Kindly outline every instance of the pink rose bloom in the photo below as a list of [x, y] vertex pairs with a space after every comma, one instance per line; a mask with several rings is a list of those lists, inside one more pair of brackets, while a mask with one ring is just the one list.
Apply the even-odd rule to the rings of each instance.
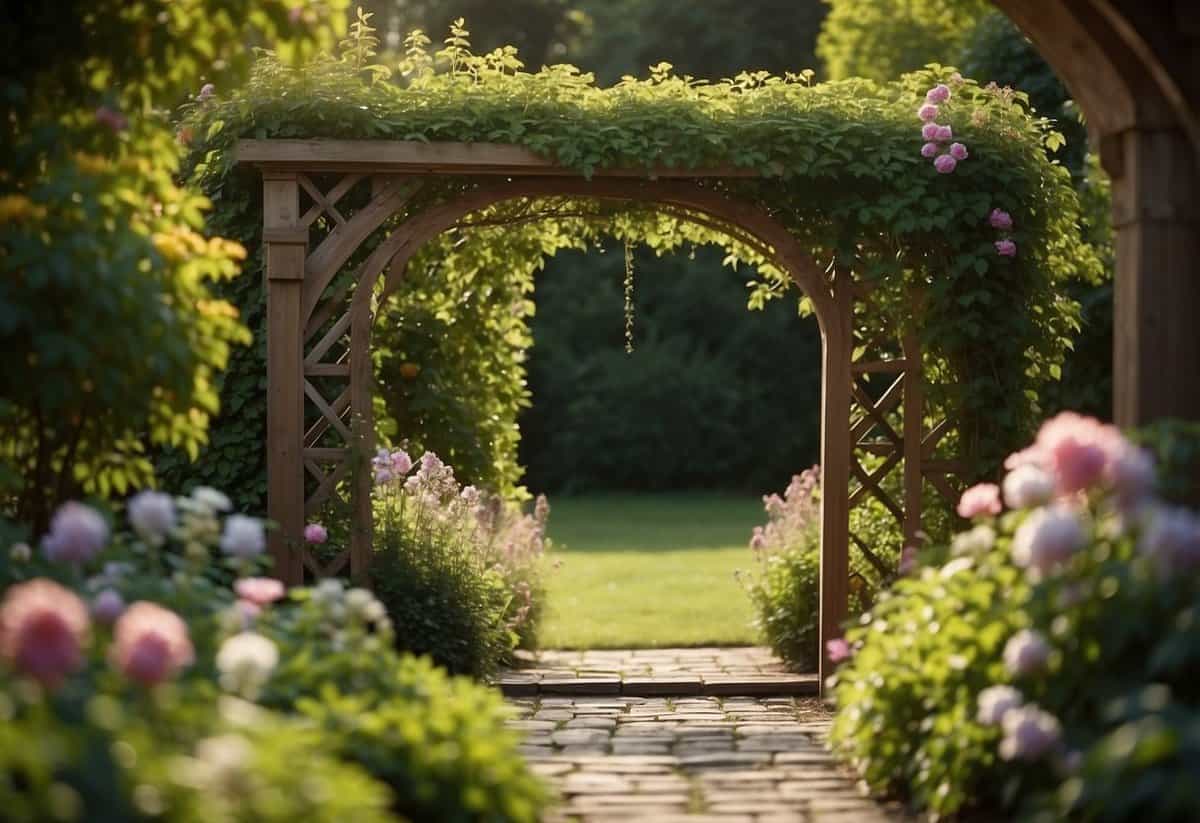
[[328, 534], [327, 530], [323, 525], [316, 523], [309, 523], [304, 530], [303, 535], [306, 542], [312, 544], [322, 544], [326, 542], [328, 538]]
[[937, 157], [934, 161], [934, 166], [937, 171], [942, 174], [948, 174], [953, 172], [957, 165], [957, 161], [950, 154], [944, 154]]
[[109, 536], [108, 524], [100, 514], [90, 506], [70, 500], [59, 507], [51, 520], [49, 532], [43, 540], [43, 550], [50, 561], [79, 564], [89, 560], [104, 548]]
[[194, 649], [189, 636], [187, 626], [177, 614], [151, 602], [139, 601], [128, 608], [115, 625], [113, 643], [110, 650], [111, 661], [125, 676], [145, 687], [152, 687], [169, 679], [194, 661]]
[[957, 507], [958, 516], [969, 519], [985, 515], [995, 515], [1000, 513], [1002, 509], [1000, 490], [994, 483], [980, 483], [966, 490], [962, 495]]
[[901, 551], [898, 567], [898, 573], [903, 576], [907, 576], [917, 569], [917, 549], [913, 546], [906, 546]]
[[1006, 667], [1013, 675], [1022, 676], [1038, 672], [1045, 668], [1049, 660], [1051, 647], [1041, 634], [1033, 630], [1023, 629], [1011, 637], [1004, 648], [1003, 656]]
[[945, 102], [951, 97], [951, 91], [945, 84], [937, 84], [926, 93], [926, 99], [927, 103], [938, 104]]
[[923, 125], [921, 133], [924, 140], [929, 141], [936, 141], [939, 125], [933, 122], [928, 122]]
[[264, 606], [283, 598], [287, 590], [282, 582], [273, 578], [259, 577], [241, 579], [235, 582], [234, 588], [239, 598], [259, 606]]
[[1080, 518], [1073, 510], [1061, 503], [1053, 506], [1036, 510], [1024, 520], [1014, 535], [1012, 545], [1012, 557], [1015, 564], [1032, 572], [1034, 576], [1044, 576], [1066, 563], [1074, 554], [1086, 544], [1088, 537]]
[[851, 648], [844, 638], [837, 638], [831, 640], [826, 643], [826, 650], [828, 659], [835, 664], [841, 662], [850, 658], [853, 653]]
[[959, 161], [967, 159], [968, 155], [968, 151], [964, 144], [955, 141], [949, 148], [950, 155]]
[[96, 620], [105, 624], [113, 624], [120, 616], [125, 608], [125, 601], [115, 589], [105, 589], [96, 596], [92, 603], [92, 613]]
[[40, 578], [11, 586], [0, 604], [0, 657], [16, 671], [31, 677], [49, 689], [56, 688], [66, 676], [83, 666], [82, 647], [90, 627], [86, 605], [75, 593], [49, 580]]
[[936, 157], [940, 151], [940, 148], [938, 144], [933, 142], [926, 142], [921, 148], [920, 152], [923, 157], [928, 158]]
[[1016, 257], [1017, 249], [1015, 242], [1007, 239], [995, 241], [994, 245], [998, 254], [1007, 257]]
[[989, 216], [989, 223], [994, 229], [1005, 231], [1011, 230], [1013, 226], [1013, 222], [1011, 216], [1006, 212], [998, 208], [994, 208]]
[[930, 103], [926, 103], [919, 108], [917, 113], [919, 118], [923, 121], [928, 122], [932, 121], [936, 119], [939, 111], [937, 106]]
[[1115, 427], [1103, 424], [1096, 419], [1069, 412], [1063, 412], [1047, 421], [1040, 428], [1034, 445], [1040, 452], [1055, 477], [1058, 491], [1061, 495], [1069, 495], [1095, 485], [1104, 479], [1110, 462], [1127, 447], [1127, 443]]
[[940, 142], [948, 142], [952, 140], [953, 136], [952, 128], [948, 125], [938, 126], [936, 140]]

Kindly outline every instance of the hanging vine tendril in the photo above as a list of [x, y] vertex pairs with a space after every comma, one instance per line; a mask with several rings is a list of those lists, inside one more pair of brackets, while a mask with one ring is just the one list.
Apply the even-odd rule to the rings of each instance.
[[632, 354], [634, 350], [633, 338], [634, 318], [634, 275], [633, 250], [630, 242], [626, 240], [625, 245], [624, 303], [625, 331], [625, 350], [627, 354]]

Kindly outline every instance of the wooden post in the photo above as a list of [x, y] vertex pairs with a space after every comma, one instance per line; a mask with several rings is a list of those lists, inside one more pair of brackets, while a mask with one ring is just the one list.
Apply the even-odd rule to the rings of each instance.
[[[904, 512], [905, 518], [903, 526], [904, 546], [916, 546], [918, 542], [918, 533], [921, 529], [922, 505], [922, 449], [924, 404], [922, 352], [918, 335], [914, 327], [904, 331], [902, 342], [905, 363], [903, 405], [904, 500]], [[914, 300], [913, 323], [917, 322], [919, 307]]]
[[350, 567], [352, 579], [361, 586], [369, 582], [369, 567], [373, 550], [373, 513], [372, 498], [373, 476], [370, 460], [375, 448], [373, 413], [373, 369], [370, 354], [370, 337], [374, 317], [371, 308], [371, 296], [375, 282], [375, 278], [365, 278], [357, 284], [351, 307], [350, 352], [350, 390], [351, 428], [354, 439], [352, 445], [352, 516], [350, 546]]
[[822, 319], [823, 362], [822, 381], [821, 480], [820, 630], [819, 673], [821, 693], [825, 692], [825, 680], [836, 668], [828, 658], [826, 647], [828, 641], [842, 636], [844, 623], [848, 615], [849, 489], [851, 446], [850, 436], [851, 338], [852, 299], [848, 273], [838, 271], [833, 313]]
[[303, 582], [303, 555], [304, 499], [302, 450], [303, 444], [303, 360], [301, 302], [307, 247], [307, 230], [300, 225], [298, 182], [295, 174], [264, 171], [264, 232], [267, 297], [267, 435], [268, 515], [278, 526], [269, 536], [269, 548], [275, 563], [274, 573], [285, 583], [294, 586]]

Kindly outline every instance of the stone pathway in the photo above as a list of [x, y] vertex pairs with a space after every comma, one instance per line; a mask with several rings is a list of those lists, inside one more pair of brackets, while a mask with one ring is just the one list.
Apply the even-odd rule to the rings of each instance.
[[578, 651], [542, 651], [538, 655], [521, 658], [521, 667], [503, 674], [496, 680], [507, 697], [527, 697], [541, 695], [617, 695], [640, 696], [675, 695], [753, 696], [816, 695], [819, 689], [816, 674], [792, 674], [766, 647], [702, 648]]
[[[563, 800], [546, 821], [597, 823], [616, 821], [763, 823], [790, 821], [872, 822], [904, 819], [897, 809], [882, 806], [860, 794], [855, 782], [823, 747], [831, 715], [819, 698], [761, 692], [749, 694], [702, 695], [697, 693], [636, 695], [608, 692], [597, 694], [559, 694], [546, 692], [509, 698], [515, 712], [511, 725], [526, 735], [522, 750], [534, 770], [556, 786]], [[670, 678], [690, 688], [710, 677], [743, 677], [756, 690], [772, 675], [789, 684], [792, 676], [777, 670], [778, 665], [764, 649], [706, 650], [684, 649], [628, 652], [545, 652], [537, 659], [542, 683], [596, 678], [646, 678], [662, 684]], [[697, 661], [697, 670], [687, 668], [691, 660]]]

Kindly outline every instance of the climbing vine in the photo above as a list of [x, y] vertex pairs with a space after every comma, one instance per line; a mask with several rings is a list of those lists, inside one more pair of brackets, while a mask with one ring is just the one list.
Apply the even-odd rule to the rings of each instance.
[[[222, 230], [255, 249], [260, 225], [258, 175], [235, 165], [233, 148], [238, 137], [342, 138], [517, 143], [588, 176], [603, 168], [736, 166], [760, 175], [711, 181], [713, 189], [762, 205], [821, 263], [871, 292], [871, 308], [853, 319], [865, 338], [915, 325], [924, 347], [932, 404], [964, 421], [960, 437], [987, 466], [1021, 440], [1039, 413], [1038, 391], [1057, 376], [1078, 324], [1078, 306], [1064, 295], [1067, 282], [1099, 277], [1096, 253], [1079, 237], [1079, 205], [1066, 170], [1048, 158], [1044, 147], [1062, 139], [1030, 111], [1022, 95], [981, 86], [937, 65], [886, 84], [859, 79], [815, 85], [810, 71], [777, 78], [758, 71], [713, 84], [675, 75], [669, 63], [656, 64], [645, 81], [627, 77], [611, 88], [597, 88], [591, 75], [564, 64], [527, 73], [511, 46], [475, 56], [461, 22], [436, 53], [420, 32], [407, 38], [405, 58], [389, 83], [372, 66], [327, 56], [296, 70], [263, 53], [247, 86], [187, 110], [192, 174], [224, 214]], [[730, 263], [755, 266], [748, 288], [751, 309], [788, 295], [804, 300], [746, 237], [729, 227], [698, 224], [676, 210], [553, 199], [501, 203], [467, 219], [425, 252], [429, 260], [459, 255], [455, 270], [443, 264], [438, 284], [403, 288], [396, 300], [420, 300], [438, 290], [453, 315], [454, 293], [465, 296], [516, 282], [522, 295], [542, 257], [562, 247], [583, 247], [606, 235], [663, 252], [688, 244], [724, 246]], [[937, 169], [922, 153], [922, 124], [916, 115], [929, 89], [945, 82], [953, 88], [954, 102], [939, 118], [972, 159], [946, 171], [964, 150], [948, 146]], [[526, 238], [523, 260], [487, 258], [486, 243], [473, 240], [500, 225]], [[477, 185], [468, 179], [433, 180], [406, 208], [413, 213]], [[1010, 256], [989, 219], [998, 210], [1012, 219], [1002, 238], [1021, 252]], [[532, 305], [522, 298], [504, 308], [522, 329]], [[486, 312], [455, 320], [486, 327], [496, 316]], [[515, 353], [506, 379], [522, 382], [521, 358]], [[923, 295], [921, 314], [915, 318], [909, 296], [916, 286]], [[255, 286], [247, 288], [252, 307], [260, 297]]]

